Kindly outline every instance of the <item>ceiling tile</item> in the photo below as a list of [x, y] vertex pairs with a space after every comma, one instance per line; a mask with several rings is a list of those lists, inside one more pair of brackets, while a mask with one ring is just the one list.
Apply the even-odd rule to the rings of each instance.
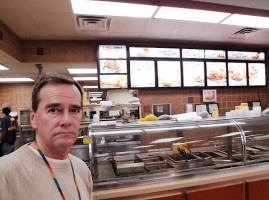
[[149, 20], [150, 19], [139, 18], [121, 17], [113, 17], [111, 20], [109, 31], [111, 32], [122, 33], [134, 33], [132, 32], [138, 33], [144, 31], [145, 28]]

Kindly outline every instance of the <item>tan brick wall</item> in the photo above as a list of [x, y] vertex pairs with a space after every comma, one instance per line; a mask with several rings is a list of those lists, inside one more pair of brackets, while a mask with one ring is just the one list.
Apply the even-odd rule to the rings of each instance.
[[[139, 90], [139, 95], [140, 101], [142, 105], [141, 110], [142, 108], [142, 117], [144, 117], [148, 114], [152, 113], [152, 104], [171, 103], [171, 114], [177, 114], [185, 112], [185, 105], [188, 103], [192, 104], [195, 111], [195, 104], [202, 104], [202, 89], [171, 89], [167, 89], [153, 90], [147, 89], [149, 90]], [[266, 88], [239, 88], [241, 89], [233, 88], [217, 88], [217, 103], [219, 103], [219, 109], [220, 115], [225, 115], [225, 112], [236, 109], [234, 107], [242, 103], [261, 100], [263, 110], [269, 106], [268, 101], [268, 97], [266, 92]]]
[[0, 102], [1, 108], [3, 103], [9, 103], [11, 106], [12, 111], [16, 112], [18, 109], [19, 108], [30, 108], [31, 106], [31, 94], [33, 86], [33, 84], [0, 84]]
[[0, 40], [0, 50], [2, 50], [11, 56], [21, 61], [22, 59], [22, 57], [20, 51], [20, 45], [21, 41], [14, 32], [10, 29], [0, 20], [0, 31], [1, 31], [3, 36], [3, 40]]

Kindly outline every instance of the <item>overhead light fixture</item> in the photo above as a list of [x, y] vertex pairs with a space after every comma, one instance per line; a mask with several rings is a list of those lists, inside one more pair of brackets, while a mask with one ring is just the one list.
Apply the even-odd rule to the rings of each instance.
[[97, 80], [97, 77], [73, 77], [74, 80], [79, 81], [90, 81]]
[[0, 70], [10, 70], [8, 68], [1, 64], [0, 65]]
[[0, 78], [0, 82], [31, 82], [35, 80], [28, 78]]
[[98, 86], [83, 86], [83, 88], [98, 88]]
[[202, 22], [213, 23], [218, 23], [220, 22], [231, 14], [231, 13], [222, 12], [210, 11], [194, 9], [179, 8], [165, 7], [160, 7], [159, 11], [157, 13], [154, 18], [165, 19], [179, 20], [188, 21]]
[[252, 16], [248, 15], [236, 14], [232, 14], [231, 16], [224, 20], [221, 24], [233, 25], [242, 26], [250, 27], [263, 28], [269, 28], [269, 17]]
[[136, 17], [147, 18], [151, 18], [157, 8], [157, 6], [146, 5], [138, 4], [125, 3], [111, 2], [101, 1], [79, 0], [71, 0], [71, 2], [74, 14], [95, 15], [115, 16]]
[[68, 68], [69, 73], [72, 74], [97, 74], [97, 69], [87, 68]]

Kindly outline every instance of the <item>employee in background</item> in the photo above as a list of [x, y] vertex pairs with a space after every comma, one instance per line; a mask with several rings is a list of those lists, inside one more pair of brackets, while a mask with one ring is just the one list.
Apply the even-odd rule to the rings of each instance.
[[7, 103], [6, 103], [2, 105], [2, 112], [4, 115], [1, 119], [1, 127], [2, 131], [0, 137], [1, 144], [2, 148], [2, 154], [5, 155], [9, 154], [14, 151], [15, 151], [16, 131], [16, 123], [15, 118], [14, 118], [9, 115], [11, 111], [11, 108], [9, 104]]
[[24, 145], [14, 152], [6, 156], [0, 157], [0, 200], [33, 200], [40, 199], [59, 200], [63, 199], [70, 200], [92, 200], [92, 183], [91, 174], [87, 166], [83, 161], [69, 153], [71, 147], [77, 139], [79, 131], [82, 112], [82, 92], [79, 84], [71, 78], [51, 73], [46, 73], [41, 76], [33, 89], [32, 96], [32, 108], [30, 112], [30, 118], [31, 124], [36, 132], [36, 140], [32, 143]]

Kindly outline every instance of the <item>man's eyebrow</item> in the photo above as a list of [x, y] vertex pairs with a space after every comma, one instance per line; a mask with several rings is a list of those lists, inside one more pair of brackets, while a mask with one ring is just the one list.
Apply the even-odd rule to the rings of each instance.
[[79, 105], [72, 105], [72, 108], [78, 109], [82, 109], [83, 108]]
[[49, 104], [45, 106], [46, 109], [60, 106], [62, 104], [58, 103], [51, 103], [53, 104]]

